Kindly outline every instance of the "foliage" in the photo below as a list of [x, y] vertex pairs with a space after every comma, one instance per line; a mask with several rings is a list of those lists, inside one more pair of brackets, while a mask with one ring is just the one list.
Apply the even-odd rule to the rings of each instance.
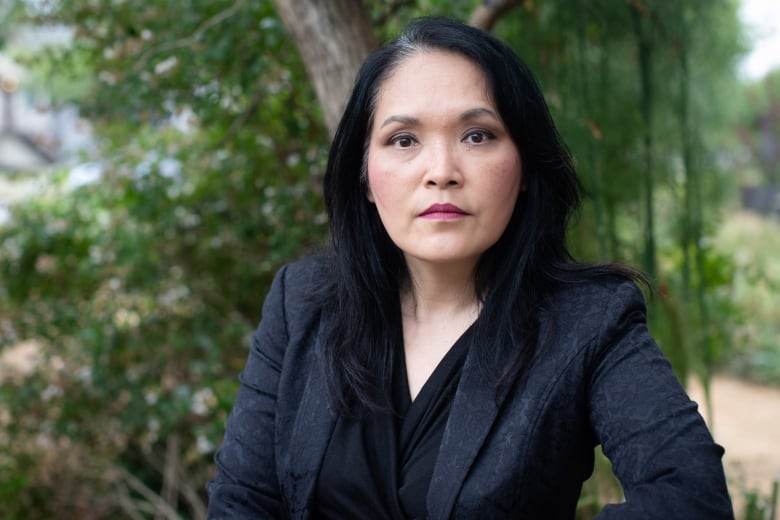
[[[780, 186], [780, 134], [780, 70], [776, 70], [761, 80], [745, 87], [740, 98], [739, 124], [737, 128], [738, 143], [748, 152], [742, 155], [746, 160], [736, 163], [743, 172], [744, 184], [769, 188], [768, 192], [776, 194]], [[777, 212], [780, 208], [773, 206], [771, 200], [766, 200], [764, 210]]]
[[734, 279], [731, 301], [751, 318], [742, 322], [736, 332], [733, 347], [727, 350], [721, 364], [724, 369], [743, 377], [766, 383], [780, 383], [780, 346], [777, 341], [780, 336], [780, 265], [777, 261], [780, 250], [780, 225], [776, 220], [763, 218], [749, 213], [736, 213], [724, 224], [717, 237], [716, 244], [717, 249], [734, 258], [736, 263], [733, 275]]
[[756, 212], [736, 211], [728, 215], [712, 241], [714, 249], [724, 256], [730, 258], [734, 267], [731, 297], [732, 305], [740, 309], [745, 319], [736, 323], [731, 348], [727, 349], [719, 363], [721, 369], [758, 382], [776, 384], [780, 383], [780, 350], [776, 342], [780, 335], [777, 294], [780, 281], [777, 259], [780, 252], [779, 230], [777, 221], [780, 174], [780, 70], [776, 70], [760, 80], [744, 85], [735, 97], [736, 124], [728, 142], [735, 152], [722, 158], [727, 167], [733, 172], [733, 199], [730, 206], [741, 206]]
[[[71, 74], [82, 109], [95, 124], [100, 152], [92, 159], [102, 173], [100, 182], [80, 186], [66, 171], [45, 195], [14, 211], [12, 224], [0, 231], [0, 333], [9, 348], [21, 340], [35, 340], [42, 355], [32, 372], [2, 379], [0, 400], [0, 515], [9, 518], [47, 518], [55, 516], [203, 517], [204, 487], [246, 354], [246, 344], [273, 273], [283, 263], [323, 243], [327, 231], [319, 189], [328, 140], [301, 62], [267, 0], [165, 1], [62, 0], [50, 11], [33, 13], [38, 23], [60, 23], [76, 28], [75, 45], [33, 57], [40, 75]], [[575, 154], [589, 198], [571, 241], [581, 259], [617, 259], [642, 264], [653, 273], [660, 291], [651, 312], [655, 334], [683, 376], [691, 362], [708, 368], [728, 338], [731, 266], [706, 243], [716, 221], [721, 175], [708, 148], [723, 119], [712, 109], [728, 91], [731, 64], [737, 49], [735, 5], [728, 1], [626, 2], [552, 0], [525, 3], [502, 18], [495, 32], [519, 50], [539, 76], [555, 118]], [[378, 34], [386, 38], [413, 16], [438, 13], [464, 19], [478, 2], [423, 0], [415, 2], [370, 3]], [[601, 496], [601, 472], [584, 493], [582, 515]]]
[[733, 309], [722, 305], [722, 281], [707, 267], [722, 261], [706, 246], [717, 222], [726, 172], [719, 167], [713, 151], [734, 115], [730, 110], [711, 110], [712, 106], [727, 107], [726, 97], [737, 88], [732, 66], [739, 51], [739, 29], [733, 1], [627, 2], [616, 8], [613, 2], [595, 1], [530, 3], [502, 19], [496, 31], [522, 54], [539, 77], [551, 105], [553, 115], [575, 156], [588, 200], [571, 238], [576, 255], [587, 260], [620, 260], [641, 265], [655, 282], [656, 294], [649, 303], [651, 329], [683, 382], [692, 370], [701, 375], [705, 381], [733, 322]]
[[228, 155], [204, 156], [176, 130], [160, 128], [142, 131], [104, 164], [105, 176], [99, 183], [69, 191], [63, 185], [14, 214], [15, 226], [2, 233], [3, 312], [10, 337], [36, 338], [46, 356], [37, 372], [5, 390], [18, 394], [4, 403], [12, 417], [25, 419], [15, 423], [16, 434], [31, 439], [40, 438], [53, 445], [68, 440], [90, 448], [90, 460], [98, 468], [84, 468], [95, 481], [122, 468], [134, 474], [151, 472], [144, 479], [148, 485], [161, 480], [166, 470], [159, 466], [173, 437], [179, 441], [180, 453], [176, 454], [180, 494], [202, 495], [202, 484], [235, 387], [234, 379], [246, 356], [247, 334], [259, 316], [264, 291], [276, 266], [313, 243], [308, 233], [321, 210], [318, 202], [304, 186], [309, 171], [297, 174], [302, 181], [276, 186], [267, 178], [259, 181], [248, 168], [237, 168]]
[[[0, 232], [0, 271], [3, 281], [0, 308], [7, 346], [20, 338], [36, 340], [43, 355], [35, 371], [20, 380], [3, 380], [2, 406], [7, 412], [8, 433], [0, 439], [3, 452], [14, 455], [0, 463], [2, 489], [18, 489], [15, 500], [0, 501], [0, 517], [80, 517], [85, 507], [97, 518], [150, 510], [202, 517], [211, 463], [237, 383], [235, 377], [245, 361], [248, 335], [259, 318], [264, 294], [278, 265], [323, 241], [325, 220], [318, 186], [324, 159], [324, 134], [297, 56], [290, 48], [267, 3], [252, 3], [231, 14], [232, 4], [184, 5], [167, 12], [164, 3], [150, 4], [139, 12], [127, 4], [117, 13], [115, 2], [63, 3], [62, 21], [80, 28], [76, 47], [55, 50], [61, 68], [77, 71], [86, 61], [99, 79], [85, 95], [83, 106], [96, 124], [102, 153], [94, 158], [103, 175], [99, 183], [73, 187], [76, 178], [65, 173], [46, 195], [14, 210], [12, 225]], [[63, 456], [53, 463], [43, 453], [56, 446]], [[215, 21], [221, 14], [231, 30], [220, 30]], [[182, 41], [201, 30], [204, 41]], [[165, 13], [181, 13], [175, 25]]]
[[21, 14], [22, 6], [19, 2], [5, 0], [7, 1], [0, 2], [0, 51], [4, 47], [11, 28], [18, 20]]
[[776, 513], [780, 504], [778, 504], [778, 488], [780, 485], [780, 480], [776, 479], [773, 482], [771, 495], [767, 497], [763, 496], [758, 491], [752, 491], [745, 494], [745, 500], [744, 511], [741, 517], [744, 520], [762, 520], [767, 519], [771, 520], [776, 518]]

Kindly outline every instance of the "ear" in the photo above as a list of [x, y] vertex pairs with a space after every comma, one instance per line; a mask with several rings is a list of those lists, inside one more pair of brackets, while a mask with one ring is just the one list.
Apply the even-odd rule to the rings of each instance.
[[375, 204], [375, 200], [369, 183], [368, 182], [367, 178], [365, 178], [365, 193], [367, 200], [371, 203]]

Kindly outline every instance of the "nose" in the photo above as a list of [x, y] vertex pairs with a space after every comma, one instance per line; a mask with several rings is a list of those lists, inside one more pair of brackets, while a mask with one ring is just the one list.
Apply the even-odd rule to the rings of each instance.
[[428, 157], [426, 159], [427, 164], [424, 179], [424, 183], [426, 187], [443, 189], [448, 188], [457, 187], [461, 185], [463, 180], [455, 151], [447, 144], [447, 143], [443, 143], [430, 144]]

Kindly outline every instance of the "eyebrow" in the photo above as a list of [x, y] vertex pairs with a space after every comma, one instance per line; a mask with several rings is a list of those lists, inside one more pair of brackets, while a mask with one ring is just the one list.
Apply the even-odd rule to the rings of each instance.
[[486, 115], [498, 120], [500, 119], [493, 110], [486, 108], [481, 107], [468, 110], [461, 115], [459, 119], [463, 122], [473, 120]]
[[[487, 108], [479, 108], [469, 109], [460, 115], [459, 119], [461, 122], [465, 122], [473, 120], [483, 116], [489, 116], [495, 119], [500, 120], [494, 111]], [[420, 119], [411, 116], [399, 115], [394, 115], [389, 117], [381, 124], [380, 129], [394, 122], [409, 126], [416, 126], [420, 125]]]
[[397, 122], [409, 126], [416, 126], [420, 124], [419, 119], [410, 116], [398, 115], [394, 115], [387, 118], [382, 124], [379, 128], [382, 128], [393, 122]]

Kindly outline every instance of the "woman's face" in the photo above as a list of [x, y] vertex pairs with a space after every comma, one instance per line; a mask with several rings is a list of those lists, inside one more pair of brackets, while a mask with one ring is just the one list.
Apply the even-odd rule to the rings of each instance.
[[426, 51], [406, 58], [380, 87], [369, 137], [367, 162], [368, 200], [375, 204], [382, 223], [393, 241], [404, 253], [407, 262], [462, 263], [475, 265], [481, 255], [500, 238], [510, 219], [522, 184], [521, 157], [490, 97], [483, 73], [473, 62], [457, 54], [443, 51]]

